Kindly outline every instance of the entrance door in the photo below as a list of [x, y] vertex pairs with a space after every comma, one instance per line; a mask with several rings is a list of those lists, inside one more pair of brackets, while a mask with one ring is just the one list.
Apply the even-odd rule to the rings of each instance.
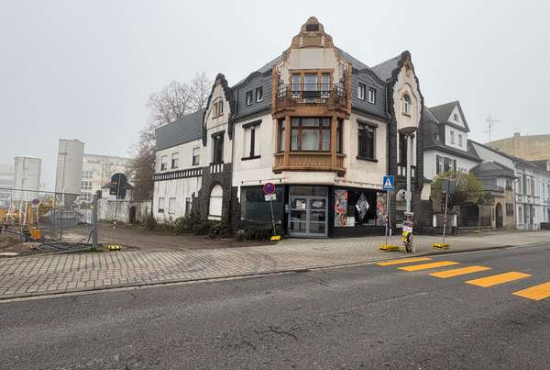
[[328, 198], [321, 196], [290, 196], [290, 213], [288, 229], [290, 236], [311, 237], [327, 237], [327, 224]]
[[496, 206], [496, 227], [497, 229], [501, 229], [503, 226], [503, 213], [502, 206], [499, 202]]

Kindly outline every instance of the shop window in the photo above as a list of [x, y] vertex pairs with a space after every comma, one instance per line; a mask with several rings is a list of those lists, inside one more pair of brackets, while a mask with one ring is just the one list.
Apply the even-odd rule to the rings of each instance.
[[[240, 201], [241, 209], [241, 220], [257, 223], [271, 224], [271, 215], [270, 202], [266, 202], [263, 190], [263, 187], [242, 187]], [[281, 223], [284, 215], [284, 197], [282, 189], [276, 189], [276, 201], [272, 201], [273, 209], [273, 213], [276, 223]]]
[[324, 151], [328, 152], [330, 149], [330, 118], [292, 118], [291, 125], [291, 151]]
[[375, 160], [375, 138], [376, 128], [370, 125], [362, 123], [358, 123], [358, 157], [362, 159]]
[[208, 220], [221, 220], [222, 212], [223, 190], [222, 186], [218, 184], [213, 187], [211, 191], [209, 203], [209, 209]]
[[385, 194], [370, 190], [342, 189], [334, 189], [334, 227], [366, 227], [381, 226], [385, 224], [386, 209], [385, 200]]

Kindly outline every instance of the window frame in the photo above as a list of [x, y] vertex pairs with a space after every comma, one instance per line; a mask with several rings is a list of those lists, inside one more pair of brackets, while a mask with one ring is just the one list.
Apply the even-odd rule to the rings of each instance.
[[223, 158], [224, 160], [224, 135], [225, 131], [224, 131], [213, 134], [212, 133], [211, 139], [212, 137], [212, 160], [211, 164], [222, 164], [224, 163]]
[[[163, 213], [164, 215], [165, 209], [165, 197], [159, 197], [158, 199], [157, 212], [159, 213]], [[162, 208], [161, 206], [162, 203]]]
[[[332, 121], [331, 117], [291, 117], [291, 141], [289, 146], [290, 152], [313, 152], [330, 153], [330, 150], [332, 138], [330, 133]], [[317, 150], [303, 150], [303, 134], [304, 130], [311, 131], [318, 130], [318, 143]], [[323, 151], [323, 134], [325, 130], [329, 132], [329, 144], [327, 149]], [[319, 124], [316, 126], [304, 126], [302, 122], [306, 119], [316, 119]], [[297, 131], [297, 148], [293, 150], [292, 141], [292, 135], [294, 131]], [[294, 126], [293, 123], [294, 120], [298, 120], [298, 126]], [[323, 126], [323, 121], [328, 121], [328, 126]]]
[[[168, 200], [168, 214], [175, 214], [176, 212], [176, 197], [169, 197]], [[171, 206], [173, 200], [173, 210]]]
[[403, 94], [401, 101], [402, 101], [402, 112], [405, 116], [406, 115], [410, 116], [410, 112], [411, 100], [408, 94]]
[[255, 101], [258, 103], [263, 101], [263, 86], [259, 86], [261, 87], [256, 87], [255, 92]]
[[179, 152], [173, 152], [171, 156], [171, 169], [177, 169], [179, 165]]
[[286, 123], [284, 118], [282, 118], [278, 120], [277, 133], [277, 152], [280, 153], [284, 153], [286, 148]]
[[362, 121], [358, 121], [357, 138], [358, 138], [357, 159], [375, 162], [377, 162], [376, 153], [376, 145], [377, 125], [373, 124], [369, 122]]
[[455, 134], [456, 133], [452, 130], [448, 131], [450, 132], [450, 144], [456, 145]]
[[376, 104], [376, 95], [377, 91], [375, 88], [371, 87], [368, 88], [367, 97], [367, 101], [372, 104]]
[[[245, 152], [248, 149], [248, 151], [245, 156], [240, 159], [243, 160], [248, 160], [257, 159], [261, 157], [260, 153], [256, 153], [258, 145], [255, 143], [257, 142], [256, 137], [256, 133], [260, 126], [262, 121], [260, 120], [241, 125], [245, 136], [248, 134], [250, 135], [250, 139], [248, 142], [248, 148], [244, 147]], [[246, 137], [243, 141], [246, 146]]]
[[366, 101], [367, 97], [367, 85], [363, 83], [359, 82], [358, 84], [357, 97], [359, 100]]
[[[198, 166], [200, 163], [200, 147], [196, 147], [192, 148], [192, 166]], [[195, 155], [195, 150], [198, 150], [198, 153], [196, 154]], [[196, 162], [195, 160], [196, 158]]]
[[249, 106], [253, 104], [253, 90], [247, 90], [245, 94], [245, 102], [246, 106]]
[[168, 167], [167, 156], [168, 155], [161, 155], [160, 162], [160, 171], [166, 171]]

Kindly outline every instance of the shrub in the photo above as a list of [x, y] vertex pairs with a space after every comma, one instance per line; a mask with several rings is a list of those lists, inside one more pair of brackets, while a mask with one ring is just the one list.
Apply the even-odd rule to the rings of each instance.
[[232, 235], [232, 229], [230, 225], [226, 222], [221, 221], [223, 222], [212, 222], [211, 225], [209, 235], [212, 236], [228, 237]]
[[151, 215], [148, 215], [145, 220], [145, 225], [146, 229], [151, 231], [155, 230], [157, 226], [157, 222], [155, 218]]
[[192, 213], [189, 215], [176, 219], [175, 224], [175, 233], [179, 235], [194, 232], [198, 225], [202, 224], [205, 221], [202, 221], [198, 213]]

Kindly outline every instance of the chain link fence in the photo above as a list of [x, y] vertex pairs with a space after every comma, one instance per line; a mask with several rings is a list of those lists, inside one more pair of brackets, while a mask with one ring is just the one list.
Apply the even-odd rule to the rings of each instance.
[[3, 238], [15, 238], [26, 243], [33, 243], [30, 247], [42, 251], [49, 250], [68, 250], [78, 248], [84, 248], [91, 245], [94, 227], [94, 201], [87, 199], [81, 199], [80, 194], [63, 193], [6, 188], [0, 188], [0, 221], [2, 229]]

